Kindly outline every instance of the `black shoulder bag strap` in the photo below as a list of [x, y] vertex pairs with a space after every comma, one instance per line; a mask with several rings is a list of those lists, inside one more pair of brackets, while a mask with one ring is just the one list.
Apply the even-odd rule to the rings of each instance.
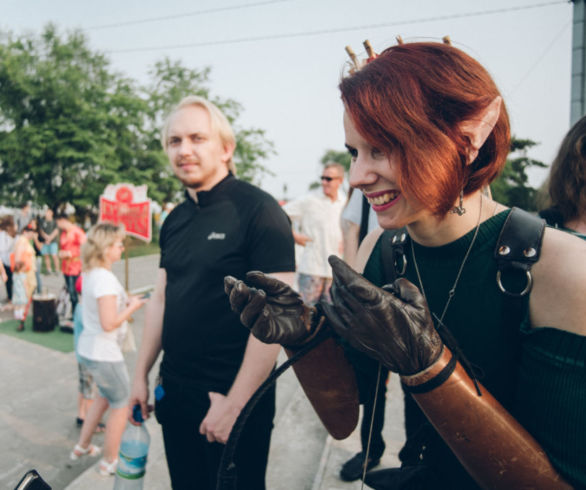
[[385, 283], [392, 283], [395, 279], [404, 275], [407, 267], [407, 258], [405, 252], [405, 248], [408, 242], [409, 236], [405, 227], [397, 230], [387, 230], [383, 232], [380, 238], [381, 242], [381, 259], [384, 270]]
[[358, 242], [360, 246], [360, 244], [367, 234], [368, 233], [369, 217], [370, 206], [366, 197], [366, 196], [362, 195], [361, 221], [360, 222], [359, 238]]
[[[533, 284], [531, 269], [534, 264], [539, 260], [545, 226], [545, 220], [513, 206], [502, 228], [494, 252], [494, 256], [498, 267], [496, 278], [499, 289], [506, 295], [514, 297], [522, 297], [530, 292]], [[520, 272], [526, 274], [526, 283], [522, 291], [508, 291], [502, 283], [503, 274], [516, 273]]]

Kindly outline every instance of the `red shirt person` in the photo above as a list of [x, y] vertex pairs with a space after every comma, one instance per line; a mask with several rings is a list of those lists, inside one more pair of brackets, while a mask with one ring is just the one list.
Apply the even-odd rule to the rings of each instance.
[[85, 232], [81, 228], [70, 221], [67, 215], [63, 214], [59, 214], [56, 219], [57, 225], [61, 232], [59, 247], [59, 256], [62, 261], [61, 267], [64, 275], [65, 281], [71, 300], [73, 312], [78, 301], [78, 297], [75, 288], [75, 282], [80, 275], [82, 270], [81, 253], [81, 246], [86, 240]]

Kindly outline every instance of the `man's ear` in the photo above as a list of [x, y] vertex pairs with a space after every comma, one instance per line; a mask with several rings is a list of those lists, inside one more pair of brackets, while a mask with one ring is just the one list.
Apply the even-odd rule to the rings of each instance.
[[470, 119], [461, 122], [459, 127], [462, 132], [470, 141], [470, 146], [468, 154], [467, 164], [470, 164], [477, 156], [480, 149], [492, 131], [498, 120], [500, 114], [502, 103], [502, 96], [497, 96], [490, 102], [488, 106]]
[[236, 145], [234, 144], [236, 143], [224, 143], [223, 146], [223, 153], [222, 158], [224, 162], [225, 163], [229, 161], [232, 157], [234, 153]]

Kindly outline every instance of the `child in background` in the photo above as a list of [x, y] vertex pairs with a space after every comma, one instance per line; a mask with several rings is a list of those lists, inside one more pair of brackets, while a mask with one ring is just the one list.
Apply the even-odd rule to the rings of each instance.
[[[90, 373], [87, 369], [80, 361], [79, 355], [77, 351], [77, 346], [79, 337], [83, 329], [81, 299], [75, 308], [73, 315], [74, 350], [75, 350], [78, 367], [79, 382], [78, 393], [78, 410], [76, 420], [77, 427], [81, 428], [87, 412], [93, 400], [95, 391], [95, 383]], [[79, 276], [75, 284], [76, 293], [81, 297], [82, 290], [82, 276]], [[106, 426], [100, 422], [96, 428], [96, 432], [103, 432]]]
[[24, 324], [28, 311], [32, 295], [36, 287], [36, 281], [35, 252], [31, 242], [36, 232], [36, 228], [33, 224], [29, 223], [17, 238], [14, 244], [14, 251], [11, 258], [11, 267], [13, 271], [13, 294], [14, 318], [20, 322], [17, 331], [24, 331]]

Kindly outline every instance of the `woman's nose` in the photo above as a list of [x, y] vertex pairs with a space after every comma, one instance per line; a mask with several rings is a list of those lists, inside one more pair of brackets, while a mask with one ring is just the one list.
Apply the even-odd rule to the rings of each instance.
[[365, 159], [359, 156], [352, 162], [349, 173], [349, 182], [350, 186], [355, 187], [359, 187], [372, 184], [376, 181], [376, 174], [373, 172], [371, 167]]

